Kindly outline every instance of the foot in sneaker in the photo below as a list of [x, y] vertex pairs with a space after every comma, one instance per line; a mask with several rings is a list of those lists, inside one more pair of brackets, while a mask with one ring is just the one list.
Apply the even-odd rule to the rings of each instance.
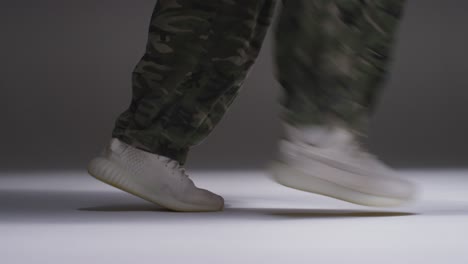
[[372, 206], [396, 206], [411, 199], [415, 193], [415, 188], [410, 182], [397, 177], [395, 172], [386, 166], [374, 156], [366, 151], [350, 132], [344, 128], [338, 126], [332, 127], [315, 127], [299, 128], [286, 125], [286, 139], [279, 141], [279, 158], [270, 165], [271, 174], [278, 183], [296, 189], [328, 196], [357, 204]]
[[92, 160], [88, 166], [88, 171], [90, 175], [104, 182], [148, 201], [159, 205], [171, 210], [178, 211], [218, 211], [223, 209], [224, 201], [222, 197], [206, 190], [197, 188], [177, 161], [132, 147], [116, 138], [113, 138], [100, 156]]

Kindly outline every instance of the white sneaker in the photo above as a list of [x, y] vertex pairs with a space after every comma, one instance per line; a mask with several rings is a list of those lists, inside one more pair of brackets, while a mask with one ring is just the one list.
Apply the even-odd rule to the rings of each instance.
[[92, 160], [88, 166], [88, 171], [90, 175], [106, 183], [151, 202], [175, 211], [218, 211], [223, 209], [224, 201], [222, 197], [206, 190], [197, 188], [189, 177], [185, 174], [185, 170], [177, 162], [166, 157], [150, 153], [133, 147], [113, 137], [101, 156]]
[[415, 188], [411, 183], [395, 176], [395, 172], [386, 166], [374, 156], [370, 154], [360, 147], [350, 132], [343, 128], [337, 127], [318, 127], [298, 128], [286, 126], [287, 140], [281, 140], [279, 144], [279, 151], [280, 155], [278, 161], [273, 162], [270, 168], [273, 178], [280, 184], [296, 189], [328, 196], [357, 204], [372, 206], [395, 206], [411, 199], [415, 193]]

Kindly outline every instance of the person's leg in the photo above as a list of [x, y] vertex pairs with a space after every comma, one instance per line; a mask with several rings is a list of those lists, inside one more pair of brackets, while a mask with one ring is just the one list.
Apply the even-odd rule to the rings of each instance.
[[88, 167], [90, 174], [98, 179], [149, 201], [177, 211], [213, 211], [222, 209], [224, 201], [221, 197], [205, 190], [197, 188], [186, 174], [183, 167], [189, 148], [201, 142], [212, 130], [222, 117], [236, 96], [241, 85], [257, 56], [269, 25], [274, 7], [274, 0], [159, 0], [152, 16], [148, 42], [145, 54], [134, 70], [133, 77], [133, 97], [129, 108], [119, 116], [112, 134], [112, 140], [100, 157], [91, 161]]
[[287, 123], [298, 126], [327, 124], [332, 119], [338, 119], [359, 135], [366, 136], [368, 119], [374, 107], [383, 81], [387, 74], [396, 32], [402, 13], [405, 0], [375, 0], [371, 1], [343, 0], [299, 0], [297, 1], [284, 1], [283, 11], [276, 29], [276, 45], [275, 52], [278, 72], [277, 77], [285, 91], [282, 101], [284, 108], [284, 118]]
[[146, 53], [133, 72], [133, 96], [131, 105], [117, 120], [113, 136], [135, 147], [174, 159], [184, 164], [189, 148], [199, 143], [212, 131], [236, 96], [250, 68], [256, 59], [271, 19], [274, 6], [274, 0], [235, 0], [231, 1], [209, 0], [204, 1], [188, 0], [159, 0], [152, 18]]
[[275, 54], [277, 69], [277, 78], [284, 89], [281, 103], [283, 107], [283, 118], [286, 130], [286, 139], [280, 142], [280, 156], [274, 173], [279, 182], [291, 187], [327, 195], [357, 203], [371, 205], [385, 205], [396, 204], [408, 199], [413, 193], [411, 185], [405, 181], [390, 176], [390, 170], [373, 156], [367, 153], [365, 142], [368, 132], [368, 122], [384, 79], [387, 75], [395, 35], [405, 0], [299, 0], [297, 1], [283, 1], [283, 8], [275, 33], [276, 39]]

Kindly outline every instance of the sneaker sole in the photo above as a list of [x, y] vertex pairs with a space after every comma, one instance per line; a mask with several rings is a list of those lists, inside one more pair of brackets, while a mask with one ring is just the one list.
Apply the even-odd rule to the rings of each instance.
[[89, 174], [100, 181], [126, 192], [150, 202], [173, 211], [186, 212], [209, 212], [222, 210], [224, 208], [219, 208], [215, 209], [211, 207], [186, 203], [164, 196], [158, 196], [157, 193], [149, 192], [147, 186], [141, 182], [133, 180], [136, 177], [118, 164], [102, 157], [99, 157], [92, 160], [89, 164], [87, 168]]
[[349, 202], [360, 205], [380, 207], [388, 207], [397, 206], [410, 200], [411, 198], [406, 199], [372, 195], [373, 194], [364, 193], [342, 185], [329, 181], [320, 178], [308, 173], [306, 173], [293, 167], [281, 162], [272, 162], [269, 167], [270, 174], [276, 182], [282, 185], [299, 190], [318, 194]]

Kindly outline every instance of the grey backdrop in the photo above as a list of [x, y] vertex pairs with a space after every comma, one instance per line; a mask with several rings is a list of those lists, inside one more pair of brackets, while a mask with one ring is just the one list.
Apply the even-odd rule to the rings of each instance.
[[[128, 106], [130, 95], [130, 73], [144, 50], [147, 26], [155, 0], [130, 1], [116, 0], [0, 0], [0, 85], [1, 89], [0, 170], [71, 169], [83, 169], [87, 161], [102, 148], [109, 138], [115, 117]], [[406, 167], [459, 167], [468, 165], [468, 124], [467, 119], [468, 85], [467, 24], [468, 2], [456, 0], [411, 0], [408, 6], [401, 30], [391, 77], [381, 98], [381, 104], [373, 119], [371, 134], [371, 146], [380, 157], [391, 165]], [[276, 102], [280, 91], [272, 76], [271, 43], [267, 41], [259, 59], [248, 79], [240, 96], [219, 126], [203, 144], [193, 149], [189, 162], [189, 168], [234, 169], [261, 168], [274, 154], [276, 140], [281, 133]]]

